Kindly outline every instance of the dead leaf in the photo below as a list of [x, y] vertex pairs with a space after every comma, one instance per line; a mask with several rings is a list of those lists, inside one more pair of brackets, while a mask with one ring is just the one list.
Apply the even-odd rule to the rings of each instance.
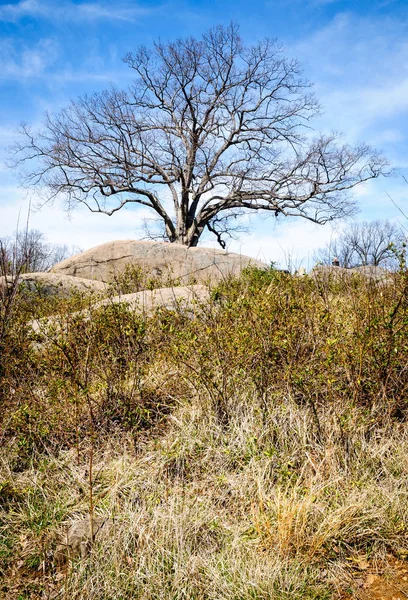
[[369, 564], [365, 557], [350, 557], [346, 559], [352, 562], [356, 564], [354, 565], [361, 570], [365, 570], [369, 568]]
[[364, 585], [365, 588], [370, 587], [375, 581], [377, 577], [373, 574], [368, 574], [367, 577], [366, 581]]
[[356, 561], [357, 565], [360, 570], [365, 570], [369, 568], [369, 564], [367, 560], [363, 559]]

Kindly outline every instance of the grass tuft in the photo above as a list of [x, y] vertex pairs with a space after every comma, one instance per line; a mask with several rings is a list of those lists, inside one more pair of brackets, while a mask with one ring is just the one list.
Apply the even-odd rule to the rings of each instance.
[[[14, 309], [7, 312], [7, 355], [2, 357], [2, 392], [0, 479], [0, 598], [116, 599], [264, 600], [341, 598], [347, 588], [358, 595], [355, 572], [384, 563], [388, 554], [407, 556], [408, 414], [408, 279], [404, 270], [385, 283], [357, 277], [315, 279], [249, 269], [239, 278], [222, 282], [194, 315], [182, 305], [175, 311], [161, 309], [146, 317], [119, 304], [94, 309], [88, 297], [53, 299], [45, 303], [16, 294]], [[89, 532], [71, 550], [67, 531], [85, 521]], [[30, 328], [29, 321], [53, 315], [53, 320], [39, 332]], [[123, 286], [145, 281], [139, 272], [120, 282]]]

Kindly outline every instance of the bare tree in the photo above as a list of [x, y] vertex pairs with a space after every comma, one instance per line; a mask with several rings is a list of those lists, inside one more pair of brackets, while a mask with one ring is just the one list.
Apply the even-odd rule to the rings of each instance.
[[57, 245], [46, 242], [44, 234], [37, 230], [33, 230], [19, 231], [15, 232], [12, 237], [6, 238], [0, 238], [0, 244], [1, 274], [12, 275], [31, 272], [43, 272], [48, 270], [55, 264], [67, 258], [70, 254], [66, 245]]
[[406, 238], [401, 227], [387, 220], [376, 220], [369, 222], [365, 221], [352, 223], [344, 230], [340, 236], [317, 253], [317, 259], [326, 264], [331, 264], [336, 257], [340, 265], [347, 268], [366, 265], [381, 266], [389, 268], [398, 268], [399, 258], [405, 247]]
[[162, 222], [164, 235], [169, 241], [195, 246], [206, 228], [225, 246], [224, 234], [229, 232], [228, 221], [239, 211], [270, 211], [273, 216], [302, 217], [319, 224], [353, 213], [354, 203], [348, 192], [356, 185], [382, 174], [386, 161], [364, 144], [355, 147], [339, 146], [335, 135], [310, 137], [310, 121], [319, 111], [319, 106], [301, 72], [298, 62], [286, 58], [276, 41], [264, 40], [252, 46], [244, 46], [236, 25], [214, 28], [200, 39], [189, 38], [166, 44], [156, 43], [152, 49], [141, 47], [123, 59], [136, 74], [135, 83], [126, 91], [112, 89], [79, 99], [57, 114], [47, 114], [41, 131], [33, 132], [26, 126], [21, 129], [25, 139], [17, 148], [17, 162], [35, 161], [24, 179], [28, 185], [45, 185], [49, 191], [48, 200], [63, 195], [68, 209], [84, 203], [91, 211], [111, 215], [131, 202], [151, 208]]

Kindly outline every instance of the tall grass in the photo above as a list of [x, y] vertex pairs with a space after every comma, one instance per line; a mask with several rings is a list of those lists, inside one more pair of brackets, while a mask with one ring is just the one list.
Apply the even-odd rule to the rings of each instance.
[[[8, 332], [15, 351], [2, 376], [3, 401], [0, 482], [3, 598], [153, 599], [168, 598], [249, 600], [254, 599], [336, 598], [356, 582], [355, 575], [366, 563], [379, 564], [389, 552], [404, 556], [407, 551], [408, 506], [407, 501], [408, 446], [407, 409], [408, 363], [408, 278], [404, 268], [385, 284], [354, 275], [342, 278], [297, 278], [273, 271], [250, 270], [212, 290], [212, 299], [194, 313], [181, 305], [178, 311], [159, 310], [145, 317], [118, 304], [93, 309], [87, 298], [53, 299], [45, 306], [24, 297]], [[68, 526], [90, 514], [107, 524], [91, 539], [87, 556], [58, 557], [57, 549]], [[35, 333], [28, 322], [44, 312], [55, 317]], [[81, 306], [90, 308], [91, 317], [75, 312]]]

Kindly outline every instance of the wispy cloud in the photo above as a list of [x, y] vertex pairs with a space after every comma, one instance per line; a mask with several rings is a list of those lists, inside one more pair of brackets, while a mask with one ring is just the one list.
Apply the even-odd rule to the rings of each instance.
[[62, 1], [57, 4], [49, 0], [21, 0], [15, 4], [6, 4], [0, 8], [0, 21], [11, 22], [16, 22], [24, 18], [33, 18], [49, 20], [80, 21], [91, 21], [104, 19], [124, 21], [133, 21], [152, 12], [152, 9], [140, 6], [133, 2], [127, 4], [123, 3], [93, 2], [86, 2], [78, 4], [68, 0]]
[[70, 215], [63, 211], [60, 203], [45, 206], [40, 210], [35, 209], [37, 197], [11, 182], [10, 184], [0, 187], [0, 205], [1, 209], [0, 232], [0, 238], [10, 236], [20, 223], [20, 228], [26, 224], [30, 206], [29, 228], [42, 231], [50, 243], [67, 244], [70, 248], [73, 243], [80, 248], [85, 249], [110, 241], [121, 239], [140, 239], [144, 236], [143, 224], [145, 218], [152, 217], [148, 208], [138, 206], [128, 210], [123, 209], [110, 217], [104, 214], [91, 213], [86, 207], [80, 206]]
[[57, 60], [59, 53], [59, 48], [55, 41], [51, 39], [46, 38], [41, 40], [32, 47], [18, 45], [9, 39], [0, 40], [0, 79], [21, 79], [34, 78], [42, 75], [45, 70]]
[[27, 43], [20, 38], [0, 38], [0, 85], [11, 80], [24, 82], [28, 80], [43, 80], [47, 87], [55, 92], [59, 91], [54, 86], [62, 86], [95, 82], [96, 85], [108, 85], [113, 82], [125, 84], [134, 77], [133, 73], [118, 60], [118, 65], [116, 69], [112, 67], [111, 61], [107, 61], [108, 65], [99, 56], [93, 57], [91, 51], [79, 68], [74, 67], [64, 54], [64, 49], [55, 38], [43, 38], [33, 45]]
[[[401, 116], [405, 113], [408, 113], [408, 76], [399, 81], [395, 81], [391, 78], [376, 86], [356, 86], [351, 89], [343, 91], [335, 91], [326, 95], [324, 99], [326, 105], [330, 108], [331, 113], [334, 107], [342, 117], [342, 119], [357, 126], [362, 130], [371, 126], [378, 125], [379, 121], [383, 121]], [[397, 139], [393, 138], [388, 140], [392, 142], [401, 140], [401, 130]], [[387, 135], [384, 135], [384, 141], [386, 141]], [[356, 99], [358, 103], [356, 107]]]
[[[314, 266], [313, 256], [315, 249], [326, 245], [336, 233], [331, 225], [320, 226], [300, 219], [298, 220], [286, 220], [275, 226], [271, 222], [269, 231], [265, 226], [255, 226], [254, 231], [240, 240], [231, 242], [228, 248], [229, 251], [248, 255], [268, 263], [275, 262], [282, 268], [303, 266], [308, 269]], [[210, 242], [206, 245], [216, 246], [216, 242]]]
[[293, 53], [303, 59], [307, 73], [316, 84], [315, 89], [325, 111], [320, 125], [329, 130], [334, 129], [344, 132], [348, 140], [352, 142], [364, 140], [373, 144], [390, 145], [402, 141], [407, 136], [404, 115], [408, 115], [408, 59], [407, 24], [392, 18], [379, 20], [378, 17], [359, 17], [350, 13], [339, 13], [328, 26], [322, 28], [292, 48]]

